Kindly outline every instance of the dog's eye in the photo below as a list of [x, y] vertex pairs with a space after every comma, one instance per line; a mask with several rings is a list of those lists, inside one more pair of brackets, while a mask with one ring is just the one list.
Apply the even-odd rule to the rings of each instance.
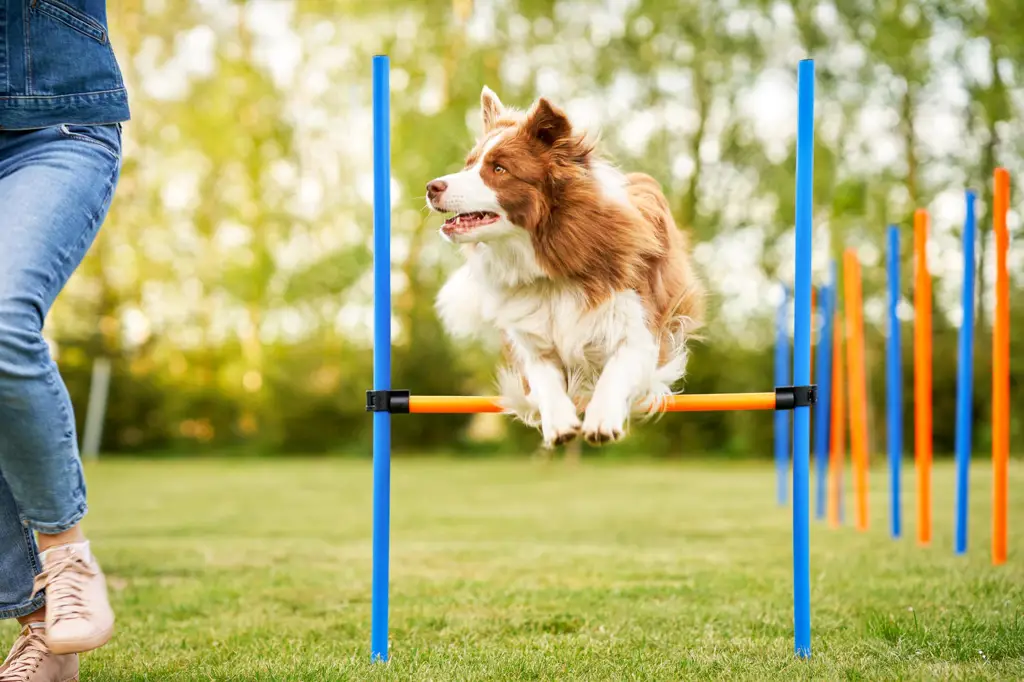
[[496, 174], [504, 174], [506, 171], [506, 169], [500, 165], [496, 164], [495, 164], [493, 169]]

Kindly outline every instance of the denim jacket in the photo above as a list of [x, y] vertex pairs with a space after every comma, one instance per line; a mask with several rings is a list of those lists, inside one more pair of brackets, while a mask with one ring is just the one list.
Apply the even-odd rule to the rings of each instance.
[[63, 124], [94, 124], [123, 122], [130, 118], [127, 94], [119, 67], [109, 39], [106, 15], [106, 0], [0, 0], [0, 129], [31, 129]]

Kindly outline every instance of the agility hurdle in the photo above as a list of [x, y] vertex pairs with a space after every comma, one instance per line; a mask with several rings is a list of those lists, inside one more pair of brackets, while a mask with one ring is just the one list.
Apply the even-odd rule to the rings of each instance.
[[955, 554], [965, 554], [967, 549], [967, 540], [969, 467], [971, 455], [972, 433], [973, 359], [975, 307], [975, 194], [968, 189], [965, 196], [966, 214], [962, 239], [964, 262], [964, 280], [962, 290], [962, 308], [963, 314], [958, 341], [958, 367], [955, 440], [956, 474], [955, 522]]
[[843, 271], [846, 307], [845, 312], [847, 364], [847, 379], [851, 458], [855, 503], [855, 526], [858, 531], [866, 532], [869, 526], [868, 487], [868, 456], [867, 399], [861, 269], [855, 250], [845, 249]]
[[[811, 375], [817, 372], [817, 400], [814, 408], [812, 428], [814, 473], [815, 477], [814, 498], [815, 519], [825, 520], [829, 488], [831, 422], [833, 345], [834, 326], [833, 313], [836, 303], [835, 266], [832, 262], [830, 282], [812, 288], [812, 332], [815, 319], [821, 318], [821, 329], [817, 344], [812, 345]], [[787, 287], [782, 285], [782, 299], [777, 309], [774, 360], [776, 386], [785, 386], [791, 382], [790, 362], [792, 354], [789, 332], [789, 311], [791, 298]], [[774, 458], [776, 470], [776, 498], [779, 506], [786, 505], [790, 455], [790, 417], [786, 411], [776, 412], [774, 423]]]
[[835, 263], [832, 268], [835, 296], [833, 315], [831, 402], [830, 407], [828, 511], [828, 520], [830, 528], [838, 528], [844, 520], [843, 489], [843, 471], [845, 452], [845, 424], [846, 400], [843, 317], [839, 309], [838, 286]]
[[890, 471], [890, 534], [893, 539], [901, 538], [902, 532], [901, 476], [903, 428], [901, 332], [898, 314], [900, 273], [899, 268], [900, 251], [898, 226], [890, 224], [888, 232], [888, 258], [887, 262], [889, 290], [888, 305], [888, 332], [886, 357], [887, 397], [887, 440]]
[[[374, 187], [373, 227], [374, 231], [374, 311], [373, 388], [367, 392], [366, 410], [373, 413], [373, 545], [371, 624], [371, 661], [388, 661], [390, 519], [391, 414], [419, 414], [503, 412], [500, 398], [491, 396], [413, 396], [409, 390], [392, 390], [391, 373], [391, 218], [390, 189], [391, 176], [389, 58], [378, 54], [372, 60]], [[794, 412], [793, 525], [794, 650], [798, 658], [809, 658], [811, 651], [809, 541], [809, 474], [811, 410], [816, 401], [816, 386], [811, 384], [811, 291], [814, 106], [814, 60], [800, 61], [797, 76], [798, 102], [796, 170], [794, 380], [792, 386], [777, 386], [774, 391], [761, 393], [671, 396], [662, 407], [663, 411], [682, 412], [733, 410], [790, 410]]]
[[[1006, 562], [1007, 554], [1009, 431], [1009, 283], [1007, 266], [1010, 178], [1006, 168], [996, 168], [993, 178], [993, 232], [995, 239], [995, 312], [993, 320], [992, 445], [993, 484], [991, 561], [995, 566]], [[931, 280], [927, 260], [929, 213], [921, 207], [913, 214], [914, 318], [914, 448], [917, 542], [926, 547], [932, 538], [932, 408], [932, 339]], [[963, 280], [961, 295], [962, 320], [958, 335], [955, 451], [954, 554], [967, 554], [969, 477], [972, 443], [972, 421], [976, 256], [976, 192], [966, 189], [962, 238]], [[887, 242], [888, 308], [886, 351], [886, 399], [887, 441], [890, 476], [890, 534], [894, 540], [902, 537], [901, 474], [903, 438], [901, 333], [897, 310], [900, 299], [900, 227], [889, 225]], [[837, 323], [834, 333], [832, 404], [830, 410], [832, 453], [828, 499], [830, 527], [838, 527], [841, 511], [841, 475], [844, 454], [843, 431], [846, 392], [840, 382], [862, 382], [861, 369], [854, 367], [855, 356], [863, 353], [862, 323], [857, 323], [861, 308], [859, 264], [854, 254], [847, 249], [843, 272], [847, 285], [846, 311], [848, 344], [861, 346], [860, 353], [850, 352], [847, 373], [840, 370], [842, 340]], [[859, 395], [850, 386], [850, 436], [865, 428], [862, 415], [853, 414]], [[855, 445], [851, 454], [855, 472], [865, 455]], [[858, 516], [868, 510], [858, 491]]]
[[[787, 484], [790, 455], [792, 450], [790, 441], [791, 429], [791, 419], [788, 412], [781, 411], [774, 414], [774, 459], [776, 471], [776, 497], [778, 506], [784, 506], [787, 501]], [[783, 386], [791, 383], [792, 377], [790, 366], [792, 355], [788, 328], [789, 316], [788, 312], [790, 299], [788, 287], [782, 286], [782, 298], [776, 312], [776, 339], [774, 365], [774, 380], [776, 386]]]
[[930, 217], [925, 209], [918, 209], [914, 216], [914, 244], [915, 268], [914, 305], [915, 309], [914, 342], [915, 371], [914, 376], [915, 420], [915, 448], [918, 543], [924, 547], [931, 543], [931, 483], [933, 426], [932, 421], [932, 326], [931, 277], [928, 268], [926, 249]]
[[1009, 374], [1010, 347], [1009, 280], [1007, 258], [1009, 247], [1009, 237], [1007, 221], [1010, 193], [1010, 179], [1007, 169], [1000, 168], [995, 170], [994, 185], [994, 228], [996, 244], [996, 299], [993, 341], [993, 384], [992, 389], [993, 425], [992, 459], [993, 463], [992, 564], [1000, 565], [1006, 562], [1008, 545], [1007, 521], [1008, 517], [1008, 476], [1010, 435]]
[[822, 321], [821, 331], [817, 346], [818, 361], [816, 367], [818, 379], [819, 395], [814, 414], [813, 434], [815, 442], [814, 452], [816, 487], [815, 516], [819, 521], [826, 518], [828, 475], [830, 464], [829, 448], [831, 425], [830, 413], [832, 401], [831, 384], [833, 373], [833, 336], [835, 332], [833, 321], [833, 313], [836, 303], [835, 271], [834, 263], [831, 269], [831, 282], [819, 288], [819, 308]]

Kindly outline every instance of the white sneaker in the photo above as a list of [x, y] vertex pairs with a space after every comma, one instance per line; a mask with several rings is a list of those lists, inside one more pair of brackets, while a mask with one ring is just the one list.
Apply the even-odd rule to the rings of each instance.
[[53, 547], [41, 553], [43, 571], [36, 577], [34, 592], [46, 591], [46, 628], [45, 639], [50, 651], [56, 654], [80, 653], [100, 647], [109, 641], [114, 632], [114, 615], [109, 603], [105, 577], [98, 563], [89, 550], [88, 542]]
[[44, 640], [45, 623], [35, 623], [30, 625], [25, 625], [6, 659], [0, 666], [0, 682], [77, 682], [79, 678], [79, 663], [77, 654], [56, 655], [49, 650]]

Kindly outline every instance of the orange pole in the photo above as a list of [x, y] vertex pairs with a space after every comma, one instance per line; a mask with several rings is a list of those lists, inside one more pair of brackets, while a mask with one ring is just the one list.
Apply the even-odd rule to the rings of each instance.
[[851, 456], [854, 472], [854, 489], [856, 500], [856, 529], [865, 532], [869, 526], [868, 503], [868, 451], [866, 378], [863, 324], [863, 312], [860, 265], [855, 252], [848, 248], [844, 255], [844, 275], [846, 310], [847, 361], [849, 401]]
[[677, 395], [669, 397], [662, 411], [669, 412], [726, 411], [755, 410], [775, 410], [775, 392], [757, 393], [690, 395]]
[[992, 445], [993, 475], [992, 562], [996, 566], [1006, 562], [1008, 550], [1008, 477], [1010, 432], [1009, 427], [1009, 365], [1010, 355], [1009, 332], [1009, 281], [1007, 265], [1009, 238], [1007, 223], [1007, 213], [1009, 208], [1010, 180], [1008, 170], [1001, 168], [995, 170], [993, 204], [996, 247], [996, 304], [993, 335], [993, 441]]
[[[673, 395], [667, 398], [661, 412], [692, 412], [758, 410], [775, 410], [775, 392], [758, 393]], [[422, 414], [487, 413], [503, 413], [500, 396], [410, 396], [409, 412]]]
[[829, 502], [828, 516], [830, 527], [837, 528], [840, 524], [841, 486], [842, 472], [845, 455], [844, 431], [845, 421], [845, 395], [843, 353], [843, 336], [840, 313], [836, 307], [833, 329], [833, 359], [831, 416]]
[[930, 544], [932, 527], [931, 511], [932, 427], [932, 360], [931, 283], [926, 253], [929, 217], [926, 210], [918, 209], [914, 216], [914, 243], [916, 264], [914, 301], [915, 305], [914, 349], [915, 361], [915, 455], [916, 472], [918, 543], [923, 546]]
[[504, 411], [500, 403], [500, 398], [495, 396], [410, 396], [409, 413], [436, 414], [500, 413]]

